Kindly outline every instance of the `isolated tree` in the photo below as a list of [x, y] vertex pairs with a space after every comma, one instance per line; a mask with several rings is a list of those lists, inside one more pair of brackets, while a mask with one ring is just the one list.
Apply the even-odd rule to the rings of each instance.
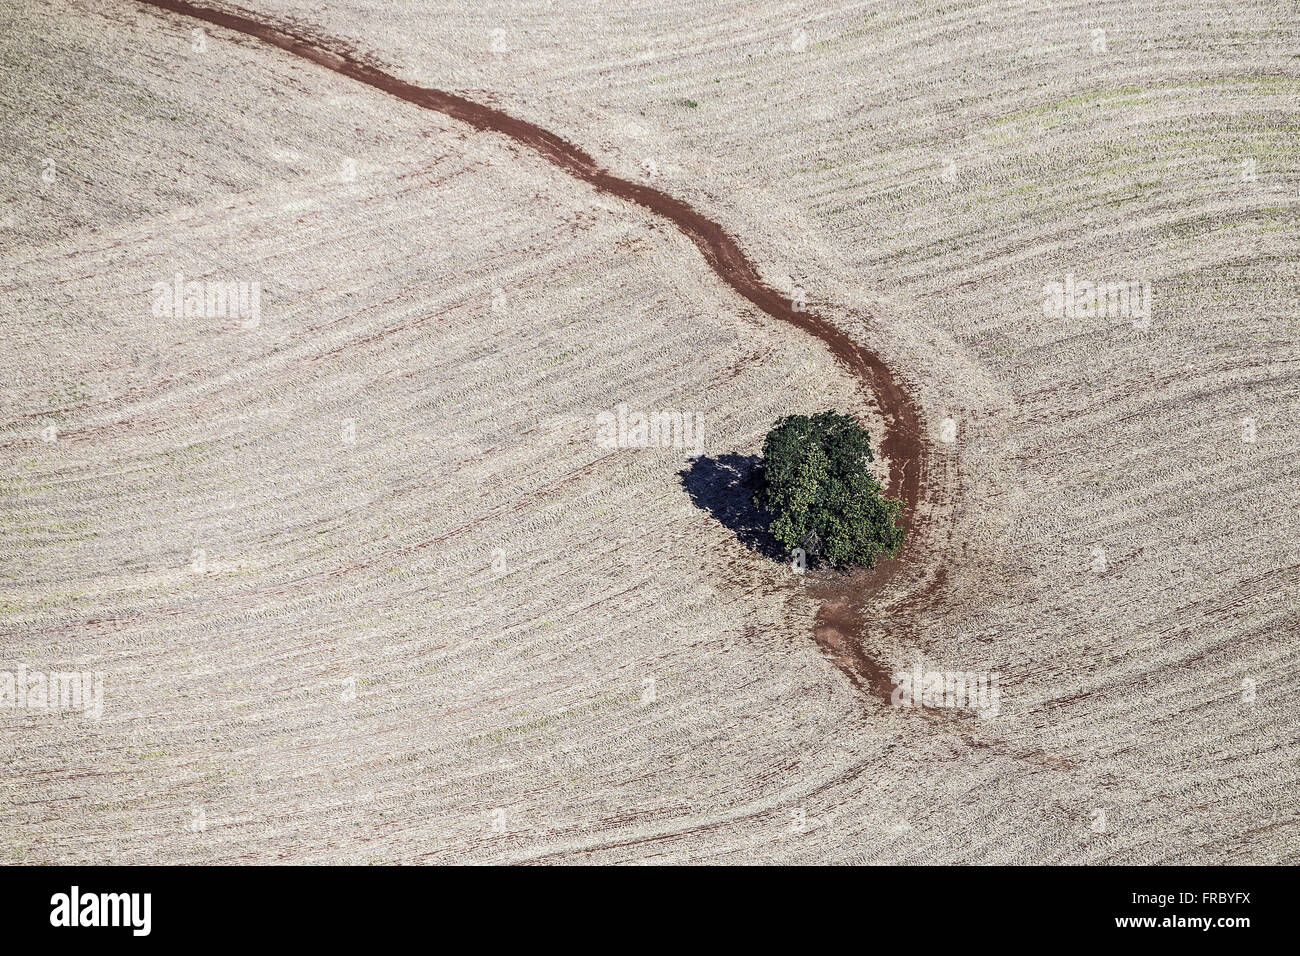
[[833, 565], [872, 566], [879, 557], [895, 555], [905, 535], [899, 524], [903, 503], [883, 497], [881, 485], [867, 467], [874, 459], [867, 431], [852, 418], [829, 410], [810, 416], [796, 415], [779, 419], [764, 441], [761, 487], [754, 501], [773, 516], [768, 530], [787, 550], [802, 549], [809, 556], [823, 558]]

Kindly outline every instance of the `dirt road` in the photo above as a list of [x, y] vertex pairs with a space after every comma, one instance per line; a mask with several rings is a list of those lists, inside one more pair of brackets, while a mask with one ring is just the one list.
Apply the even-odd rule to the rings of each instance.
[[871, 611], [869, 599], [902, 562], [918, 560], [921, 553], [914, 540], [926, 469], [926, 450], [919, 407], [875, 351], [849, 337], [827, 318], [797, 305], [764, 282], [736, 241], [721, 226], [685, 202], [644, 183], [621, 178], [603, 169], [589, 153], [536, 125], [459, 95], [404, 82], [338, 41], [307, 35], [288, 27], [176, 0], [138, 0], [138, 2], [248, 35], [420, 107], [440, 112], [479, 130], [501, 134], [534, 151], [570, 175], [620, 199], [639, 204], [670, 222], [696, 245], [714, 272], [731, 288], [773, 318], [799, 328], [820, 340], [870, 390], [888, 425], [878, 447], [889, 466], [889, 493], [905, 502], [904, 524], [913, 540], [896, 559], [872, 570], [824, 578], [815, 590], [823, 603], [814, 634], [818, 642], [857, 686], [884, 700], [889, 696], [889, 678], [864, 650], [863, 629]]

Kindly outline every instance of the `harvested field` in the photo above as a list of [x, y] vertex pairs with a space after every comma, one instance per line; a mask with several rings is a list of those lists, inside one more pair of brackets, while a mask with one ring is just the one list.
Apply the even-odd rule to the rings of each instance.
[[[1297, 129], [1300, 101], [1296, 13], [1285, 6], [1075, 4], [647, 6], [612, 12], [573, 2], [422, 11], [386, 0], [212, 6], [318, 50], [304, 59], [227, 18], [226, 27], [132, 0], [56, 0], [3, 13], [4, 302], [2, 671], [101, 673], [102, 715], [0, 708], [0, 859], [9, 862], [1295, 862], [1300, 844], [1297, 601]], [[830, 407], [854, 412], [882, 439], [888, 488], [914, 504], [904, 555], [869, 574], [798, 573], [762, 552], [736, 487], [776, 417]], [[999, 675], [1000, 705], [993, 714], [891, 707], [892, 674], [914, 668]], [[668, 447], [607, 448], [595, 439], [598, 415], [622, 407], [697, 415], [703, 432]], [[256, 314], [165, 314], [176, 277], [259, 286]], [[395, 96], [374, 73], [499, 111], [513, 125], [481, 124], [431, 94]], [[1054, 282], [1116, 284], [1093, 308], [1050, 307]]]

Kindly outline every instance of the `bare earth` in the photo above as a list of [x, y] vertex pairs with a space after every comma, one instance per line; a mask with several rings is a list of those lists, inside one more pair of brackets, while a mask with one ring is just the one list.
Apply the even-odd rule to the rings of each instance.
[[[1300, 617], [1297, 282], [1300, 278], [1300, 21], [1292, 4], [981, 3], [637, 5], [487, 3], [435, 10], [393, 0], [212, 5], [352, 52], [410, 84], [454, 93], [555, 134], [614, 176], [672, 196], [727, 231], [770, 290], [805, 293], [821, 337], [736, 292], [678, 224], [567, 172], [550, 157], [241, 34], [132, 0], [19, 0], [0, 11], [0, 283], [1, 671], [101, 673], [103, 714], [0, 707], [0, 860], [7, 862], [858, 862], [1281, 863], [1300, 859]], [[873, 575], [800, 574], [748, 546], [704, 501], [732, 503], [725, 472], [782, 415], [837, 407], [860, 416], [887, 449], [903, 447], [898, 407], [875, 377], [827, 347], [833, 334], [876, 356], [918, 411], [918, 449], [879, 464], [895, 495], [916, 481], [913, 533], [901, 559]], [[891, 707], [892, 673], [916, 666], [1000, 675], [998, 715]], [[608, 448], [596, 442], [597, 414], [619, 407], [698, 413], [702, 448]], [[154, 285], [184, 278], [260, 282], [260, 319], [156, 315]], [[1044, 314], [1044, 285], [1075, 278], [1149, 284], [1150, 317]]]

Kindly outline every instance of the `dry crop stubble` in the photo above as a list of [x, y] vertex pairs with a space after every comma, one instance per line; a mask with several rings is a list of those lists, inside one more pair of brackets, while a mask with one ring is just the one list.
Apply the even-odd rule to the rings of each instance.
[[[643, 404], [714, 392], [727, 449], [752, 450], [769, 420], [787, 411], [853, 401], [820, 347], [743, 312], [687, 243], [623, 205], [592, 214], [576, 197], [587, 195], [536, 160], [242, 42], [208, 42], [266, 83], [241, 83], [220, 58], [202, 82], [175, 67], [185, 24], [113, 6], [93, 16], [125, 41], [95, 67], [158, 96], [238, 104], [251, 87], [283, 91], [282, 120], [223, 114], [214, 161], [186, 147], [185, 212], [153, 205], [167, 176], [144, 151], [121, 162], [143, 166], [134, 190], [102, 186], [121, 165], [86, 148], [83, 165], [99, 171], [62, 203], [18, 193], [24, 242], [41, 245], [42, 219], [166, 232], [145, 216], [181, 217], [205, 202], [244, 194], [279, 137], [332, 174], [346, 143], [368, 142], [381, 172], [406, 143], [437, 151], [465, 196], [417, 226], [449, 187], [413, 180], [298, 224], [272, 204], [259, 260], [300, 331], [269, 359], [245, 341], [223, 342], [221, 356], [282, 379], [280, 415], [319, 430], [154, 484], [146, 461], [130, 507], [143, 495], [159, 515], [189, 500], [228, 501], [250, 510], [198, 522], [203, 533], [261, 524], [246, 587], [275, 593], [278, 609], [236, 588], [196, 593], [197, 622], [177, 614], [121, 667], [127, 687], [159, 679], [179, 648], [199, 647], [238, 707], [214, 736], [178, 745], [210, 702], [177, 698], [126, 762], [130, 719], [110, 738], [64, 723], [25, 723], [14, 766], [33, 766], [33, 753], [50, 756], [56, 736], [81, 771], [37, 763], [7, 786], [14, 854], [67, 823], [80, 772], [106, 775], [76, 819], [102, 848], [114, 825], [138, 858], [1180, 861], [1294, 860], [1295, 704], [1295, 25], [1278, 7], [661, 7], [597, 17], [585, 5], [427, 13], [373, 2], [308, 12], [298, 4], [258, 6], [355, 42], [415, 81], [463, 90], [579, 143], [621, 176], [653, 174], [741, 239], [774, 286], [794, 279], [857, 340], [876, 347], [951, 441], [934, 434], [928, 548], [943, 552], [946, 576], [902, 578], [866, 637], [882, 668], [907, 667], [916, 659], [1001, 672], [1004, 711], [995, 721], [928, 719], [865, 702], [808, 643], [813, 602], [689, 504], [658, 460], [635, 477], [560, 449], [572, 411], [566, 378], [523, 391], [508, 384], [541, 346], [512, 321], [460, 332], [435, 347], [477, 367], [410, 361], [446, 286], [467, 272], [516, 268], [556, 321], [579, 311], [563, 294], [586, 284], [605, 320], [574, 330], [565, 345], [662, 320], [689, 297], [699, 318], [735, 313], [744, 331], [661, 358], [682, 379], [668, 391], [634, 357], [657, 355], [658, 335], [583, 357], [584, 396], [611, 382]], [[67, 525], [9, 539], [20, 575], [6, 604], [36, 658], [55, 650], [113, 658], [140, 636], [88, 626], [90, 588], [60, 585], [68, 564], [57, 536], [100, 531], [103, 542], [78, 546], [97, 577], [94, 601], [146, 607], [168, 573], [104, 587], [118, 548], [141, 547], [128, 506], [73, 487]], [[202, 387], [156, 384], [217, 362], [197, 340], [143, 377], [134, 440], [147, 446], [99, 451], [114, 462], [212, 441]], [[1124, 318], [1044, 316], [1043, 285], [1067, 274], [1149, 282], [1154, 290], [1149, 328]], [[86, 310], [86, 298], [54, 291], [68, 275], [103, 275], [122, 297], [172, 251], [144, 251], [133, 272], [103, 246], [59, 248], [81, 270], [31, 270], [20, 245], [23, 315], [30, 303]], [[385, 420], [383, 459], [400, 463], [352, 472], [329, 442], [345, 406]], [[428, 389], [448, 389], [439, 419], [468, 436], [440, 471], [394, 435], [419, 427]], [[87, 458], [61, 446], [11, 486], [25, 509], [44, 513]], [[519, 255], [546, 223], [598, 218], [544, 268]], [[362, 714], [336, 714], [303, 689], [360, 674]], [[513, 445], [486, 417], [530, 402], [535, 438]], [[57, 408], [87, 375], [63, 374], [23, 411]], [[84, 26], [57, 28], [49, 75], [86, 43]], [[414, 236], [467, 246], [425, 273]], [[562, 501], [596, 518], [541, 547], [548, 520], [565, 523]], [[144, 546], [185, 566], [191, 549], [174, 532]], [[335, 497], [296, 490], [303, 477], [334, 469]], [[34, 149], [78, 155], [27, 119]], [[469, 223], [498, 211], [503, 227], [476, 246]], [[506, 574], [495, 580], [485, 539], [506, 540]], [[465, 589], [436, 582], [451, 564], [476, 568]], [[172, 824], [209, 805], [201, 835]], [[89, 130], [106, 117], [85, 105], [71, 128]], [[513, 565], [556, 547], [573, 560]], [[290, 193], [305, 172], [266, 173]]]
[[[733, 812], [735, 775], [765, 777], [784, 749], [734, 751], [722, 727], [777, 726], [782, 702], [814, 695], [819, 716], [853, 708], [847, 688], [827, 700], [823, 661], [806, 637], [813, 609], [792, 572], [737, 547], [734, 537], [691, 504], [678, 477], [694, 449], [600, 449], [594, 416], [614, 404], [698, 411], [706, 428], [704, 451], [753, 452], [768, 421], [788, 408], [855, 403], [854, 382], [808, 337], [765, 321], [720, 285], [688, 242], [641, 212], [615, 205], [505, 144], [433, 124], [377, 97], [363, 107], [399, 146], [357, 148], [355, 180], [330, 162], [234, 196], [192, 179], [183, 209], [134, 217], [151, 196], [151, 170], [133, 177], [144, 199], [119, 196], [104, 230], [49, 237], [10, 255], [12, 366], [42, 373], [14, 394], [7, 431], [5, 627], [29, 667], [92, 666], [106, 674], [105, 713], [100, 722], [6, 714], [5, 848], [13, 861], [511, 859], [697, 811], [726, 820]], [[153, 285], [186, 275], [261, 282], [261, 319], [253, 329], [230, 317], [155, 316]], [[275, 59], [206, 77], [207, 91], [249, 81], [291, 90], [303, 81], [296, 66]], [[214, 136], [224, 153], [250, 149], [226, 124], [193, 124], [186, 135], [197, 164]], [[159, 70], [176, 36], [144, 30], [133, 42]], [[771, 656], [762, 707], [749, 707], [752, 659]], [[759, 782], [750, 799], [780, 816], [779, 790]], [[95, 160], [90, 147], [61, 155], [70, 169]], [[689, 806], [665, 779], [694, 779]]]
[[[952, 419], [955, 439], [937, 450], [961, 493], [943, 545], [952, 565], [929, 607], [891, 623], [926, 659], [1000, 669], [1012, 751], [1074, 780], [985, 812], [988, 839], [1013, 840], [1017, 858], [1128, 861], [1284, 860], [1295, 858], [1295, 705], [1285, 690], [1295, 671], [1296, 333], [1296, 14], [1280, 4], [1224, 10], [1216, 5], [859, 4], [836, 8], [745, 5], [745, 18], [629, 10], [617, 24], [575, 6], [552, 12], [483, 8], [462, 27], [404, 41], [385, 32], [382, 19], [348, 34], [417, 61], [431, 49], [462, 59], [494, 18], [512, 37], [510, 56], [478, 59], [473, 78], [506, 106], [560, 131], [596, 130], [614, 167], [631, 170], [652, 154], [676, 192], [715, 211], [773, 278], [798, 272], [811, 297], [872, 343], [916, 390], [933, 425]], [[1043, 287], [1071, 273], [1082, 280], [1150, 284], [1150, 325], [1124, 315], [1045, 316]], [[1017, 826], [1048, 819], [1052, 837], [1017, 835]]]

